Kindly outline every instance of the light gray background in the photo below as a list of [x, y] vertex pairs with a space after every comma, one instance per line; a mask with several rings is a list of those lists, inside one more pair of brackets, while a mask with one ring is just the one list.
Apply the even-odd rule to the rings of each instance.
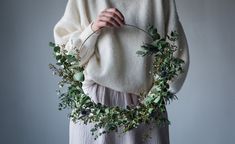
[[[0, 3], [0, 46], [1, 50], [0, 55], [1, 60], [0, 79], [0, 110], [1, 114], [0, 121], [0, 144], [68, 144], [69, 124], [66, 117], [67, 111], [57, 111], [58, 97], [55, 92], [59, 78], [53, 76], [48, 67], [48, 63], [55, 62], [51, 55], [52, 51], [48, 46], [48, 42], [53, 40], [53, 28], [55, 24], [63, 14], [67, 0], [23, 0], [19, 1], [5, 0]], [[234, 127], [235, 116], [234, 107], [235, 103], [234, 86], [235, 76], [234, 58], [235, 50], [234, 38], [235, 30], [235, 0], [176, 0], [178, 12], [188, 40], [191, 60], [188, 76], [182, 89], [178, 94], [179, 100], [174, 102], [168, 106], [169, 119], [173, 122], [170, 127], [170, 136], [172, 144], [235, 144], [235, 125]]]

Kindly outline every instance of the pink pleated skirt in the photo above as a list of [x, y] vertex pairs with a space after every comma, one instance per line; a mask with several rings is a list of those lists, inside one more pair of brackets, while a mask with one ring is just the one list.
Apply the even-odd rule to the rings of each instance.
[[[170, 144], [169, 137], [169, 126], [161, 127], [162, 128], [157, 127], [155, 123], [151, 123], [150, 125], [146, 124], [142, 124], [137, 128], [125, 133], [117, 132], [113, 132], [99, 136], [98, 139], [94, 140], [94, 137], [89, 130], [95, 126], [91, 123], [86, 125], [81, 122], [74, 123], [70, 118], [69, 131], [69, 144]], [[125, 107], [128, 105], [138, 105], [138, 100], [137, 95], [129, 93], [124, 92], [116, 91], [112, 89], [98, 84], [91, 80], [86, 79], [83, 83], [83, 88], [84, 92], [88, 94], [94, 102], [99, 102], [110, 106], [114, 106]], [[143, 142], [143, 137], [146, 132], [150, 132], [150, 137], [147, 141]], [[150, 131], [150, 127], [152, 130]], [[166, 115], [167, 118], [167, 112]]]

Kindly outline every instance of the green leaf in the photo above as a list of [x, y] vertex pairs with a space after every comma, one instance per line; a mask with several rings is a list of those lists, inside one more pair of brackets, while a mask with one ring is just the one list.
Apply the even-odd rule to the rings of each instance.
[[154, 101], [154, 103], [158, 103], [159, 102], [161, 97], [159, 95]]
[[72, 66], [67, 67], [70, 69], [79, 68], [79, 71], [82, 71], [79, 66], [79, 62], [74, 63]]
[[56, 60], [58, 60], [62, 58], [62, 55], [57, 55], [56, 58]]
[[148, 111], [150, 113], [152, 113], [154, 109], [153, 108], [149, 108]]
[[140, 50], [135, 53], [141, 56], [143, 56], [147, 53], [143, 51], [141, 51]]
[[177, 37], [179, 35], [176, 31], [172, 31], [171, 34], [172, 37]]
[[66, 56], [68, 63], [70, 63], [76, 61], [76, 60], [75, 56], [71, 55], [66, 55]]
[[153, 29], [153, 25], [148, 25], [147, 30], [149, 32]]
[[126, 107], [129, 111], [131, 108], [128, 104]]
[[73, 77], [74, 79], [74, 80], [82, 82], [83, 80], [84, 82], [84, 76], [83, 72], [77, 72], [79, 73], [75, 73]]
[[100, 110], [99, 108], [96, 112], [97, 115], [100, 114]]
[[160, 34], [156, 33], [158, 34], [155, 34], [153, 38], [156, 40], [160, 39], [160, 37], [161, 39]]
[[62, 58], [60, 60], [61, 63], [64, 63], [66, 59], [63, 55]]
[[54, 48], [55, 47], [55, 43], [51, 42], [49, 42], [49, 46]]
[[55, 63], [60, 66], [63, 64], [59, 62]]
[[58, 46], [54, 47], [54, 52], [58, 52], [59, 53], [60, 52], [60, 48], [61, 47]]
[[105, 111], [105, 113], [109, 113], [109, 108], [106, 108]]

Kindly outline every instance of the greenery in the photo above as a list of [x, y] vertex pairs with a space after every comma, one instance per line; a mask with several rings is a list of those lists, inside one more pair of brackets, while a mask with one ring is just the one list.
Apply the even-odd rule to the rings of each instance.
[[[61, 90], [57, 90], [60, 102], [59, 105], [59, 110], [65, 109], [67, 108], [73, 110], [68, 115], [75, 123], [79, 120], [84, 122], [84, 124], [91, 123], [95, 124], [91, 131], [92, 135], [94, 135], [94, 139], [96, 139], [101, 135], [113, 131], [119, 132], [119, 128], [122, 128], [122, 132], [124, 133], [138, 127], [142, 123], [148, 124], [153, 120], [158, 126], [162, 126], [170, 124], [170, 121], [163, 115], [166, 111], [165, 105], [173, 100], [177, 99], [177, 96], [169, 91], [169, 81], [176, 77], [183, 72], [182, 65], [185, 62], [181, 59], [174, 57], [173, 53], [177, 50], [177, 46], [173, 43], [178, 39], [179, 34], [175, 31], [173, 31], [168, 35], [167, 33], [166, 37], [161, 37], [156, 28], [151, 25], [147, 27], [147, 32], [153, 40], [151, 43], [144, 43], [139, 51], [135, 52], [141, 57], [154, 55], [153, 69], [151, 73], [154, 78], [153, 86], [149, 92], [142, 93], [139, 99], [141, 101], [139, 105], [135, 106], [128, 106], [125, 108], [121, 108], [117, 106], [113, 107], [93, 102], [89, 96], [85, 94], [82, 88], [82, 83], [85, 79], [83, 74], [84, 68], [79, 66], [80, 59], [75, 55], [67, 55], [65, 50], [63, 49], [64, 45], [57, 45], [51, 41], [49, 45], [53, 48], [53, 55], [57, 61], [56, 66], [50, 63], [48, 67], [52, 70], [54, 75], [57, 75], [63, 79], [58, 84], [61, 88], [66, 85], [68, 86], [65, 92], [61, 92]], [[102, 131], [98, 130], [102, 128]]]

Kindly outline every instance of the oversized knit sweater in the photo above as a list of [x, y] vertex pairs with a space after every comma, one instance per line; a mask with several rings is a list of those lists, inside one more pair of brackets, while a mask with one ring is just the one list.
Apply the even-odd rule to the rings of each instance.
[[[81, 61], [80, 66], [85, 66], [85, 79], [91, 79], [99, 84], [113, 89], [118, 91], [139, 94], [142, 92], [148, 92], [151, 88], [153, 84], [153, 77], [150, 73], [153, 60], [153, 56], [149, 57], [142, 57], [137, 55], [136, 51], [141, 49], [141, 45], [145, 42], [150, 42], [150, 37], [144, 32], [125, 25], [119, 28], [113, 27], [104, 27], [89, 37], [82, 47], [80, 47], [81, 45], [88, 36], [94, 32], [91, 25], [97, 17], [100, 12], [106, 8], [116, 7], [124, 16], [126, 24], [134, 25], [145, 30], [149, 24], [150, 24], [157, 28], [159, 33], [164, 36], [174, 30], [178, 31], [180, 37], [176, 44], [178, 48], [174, 55], [184, 60], [185, 64], [183, 65], [184, 73], [179, 75], [179, 76], [170, 82], [170, 91], [176, 93], [180, 90], [185, 80], [188, 71], [189, 63], [189, 55], [188, 46], [184, 31], [178, 16], [176, 8], [175, 0], [68, 0], [64, 14], [55, 26], [54, 29], [54, 39], [57, 44], [64, 45], [69, 54], [79, 55]], [[75, 50], [79, 50], [79, 53]]]

